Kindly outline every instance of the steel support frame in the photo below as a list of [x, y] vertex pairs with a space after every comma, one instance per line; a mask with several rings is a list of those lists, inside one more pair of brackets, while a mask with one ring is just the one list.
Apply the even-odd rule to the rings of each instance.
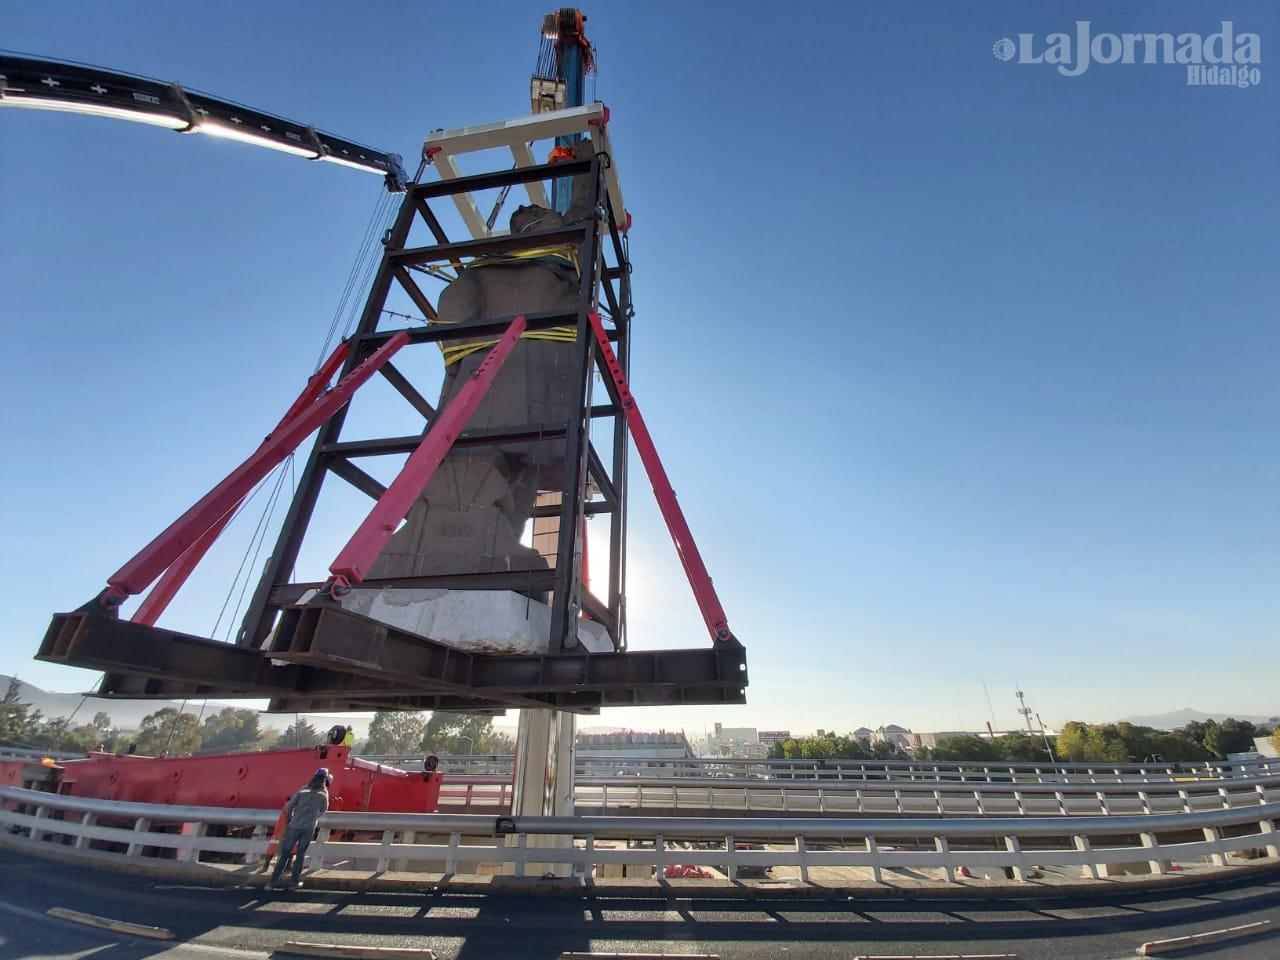
[[[573, 324], [577, 331], [574, 366], [579, 413], [563, 424], [530, 424], [499, 431], [462, 430], [455, 443], [460, 446], [475, 446], [527, 439], [560, 439], [565, 445], [565, 468], [560, 491], [558, 553], [548, 592], [552, 611], [551, 649], [554, 654], [572, 650], [577, 641], [574, 622], [585, 608], [611, 632], [617, 649], [625, 649], [625, 564], [627, 421], [619, 403], [592, 407], [589, 390], [597, 356], [590, 317], [598, 309], [601, 288], [606, 288], [614, 328], [606, 331], [622, 363], [628, 355], [630, 300], [629, 266], [604, 176], [610, 157], [605, 153], [589, 159], [531, 166], [436, 182], [409, 185], [394, 224], [384, 242], [386, 248], [352, 338], [348, 367], [403, 331], [381, 328], [383, 309], [394, 284], [404, 286], [409, 264], [465, 262], [469, 258], [569, 242], [578, 243], [581, 274], [577, 311], [526, 315], [524, 321], [530, 331]], [[350, 462], [354, 457], [416, 451], [424, 436], [341, 439], [346, 412], [344, 407], [321, 428], [272, 552], [237, 635], [237, 643], [260, 649], [283, 608], [303, 594], [289, 582], [326, 477], [332, 472], [372, 496], [386, 491]], [[431, 208], [431, 202], [460, 193], [585, 173], [595, 182], [599, 208], [608, 215], [582, 224], [509, 236], [451, 242]], [[610, 514], [608, 595], [589, 597], [580, 577], [582, 515]], [[408, 329], [408, 347], [480, 336], [502, 336], [515, 318], [506, 318]], [[547, 581], [541, 573], [498, 573], [439, 578], [406, 578], [402, 581], [451, 580], [454, 589], [511, 589], [531, 593], [530, 580]], [[587, 439], [590, 421], [603, 416], [613, 420], [613, 446], [608, 470]], [[387, 377], [413, 407], [425, 415], [421, 394], [410, 383], [397, 383], [398, 369]], [[429, 246], [408, 246], [411, 230], [419, 216], [437, 242]], [[604, 501], [585, 501], [588, 476], [606, 495]], [[614, 255], [615, 266], [605, 265], [606, 244]], [[409, 290], [410, 297], [418, 303], [422, 290]]]
[[[126, 622], [97, 602], [54, 618], [38, 658], [106, 671], [105, 696], [269, 696], [273, 709], [444, 709], [486, 712], [534, 706], [590, 714], [607, 705], [728, 704], [745, 702], [746, 652], [732, 636], [705, 649], [626, 652], [625, 557], [630, 396], [626, 389], [631, 309], [630, 264], [603, 176], [608, 154], [596, 154], [591, 160], [527, 167], [439, 183], [411, 184], [384, 244], [386, 248], [353, 334], [322, 372], [324, 384], [336, 373], [338, 385], [379, 371], [427, 423], [420, 435], [342, 440], [348, 404], [337, 404], [320, 428], [279, 534], [233, 645], [156, 628], [150, 620]], [[552, 614], [550, 649], [541, 657], [469, 654], [344, 610], [325, 591], [336, 582], [290, 583], [324, 481], [330, 472], [379, 501], [391, 492], [352, 461], [361, 457], [422, 450], [439, 424], [450, 438], [441, 448], [554, 439], [566, 444], [559, 504], [541, 508], [540, 516], [558, 516], [560, 535], [553, 569], [363, 580], [364, 586], [510, 590], [549, 597]], [[576, 412], [567, 422], [467, 430], [433, 407], [401, 372], [387, 362], [397, 349], [482, 335], [502, 337], [517, 320], [526, 330], [575, 325]], [[448, 262], [457, 265], [474, 256], [539, 247], [553, 241], [578, 243], [581, 273], [577, 310], [410, 329], [380, 329], [387, 297], [410, 263]], [[601, 215], [575, 227], [451, 243], [429, 203], [456, 192], [589, 172]], [[608, 597], [593, 597], [580, 580], [586, 516], [609, 515]], [[614, 639], [615, 653], [591, 654], [577, 646], [576, 619], [584, 613], [603, 625]], [[612, 451], [599, 451], [589, 441], [589, 424], [604, 417], [613, 420]], [[312, 382], [282, 424], [314, 408], [323, 383]], [[438, 244], [428, 247], [405, 246], [419, 215]], [[607, 402], [592, 404], [591, 384], [598, 368], [608, 394]], [[387, 510], [375, 508], [371, 523], [387, 526]], [[588, 481], [602, 494], [601, 500], [587, 500]], [[601, 324], [598, 313], [606, 311], [612, 327]], [[616, 265], [605, 262], [610, 248]]]

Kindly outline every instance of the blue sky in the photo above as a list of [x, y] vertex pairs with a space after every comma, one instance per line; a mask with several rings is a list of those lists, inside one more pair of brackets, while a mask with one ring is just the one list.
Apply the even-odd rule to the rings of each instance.
[[[776, 4], [597, 4], [587, 9], [634, 232], [636, 304], [633, 383], [752, 668], [748, 707], [607, 712], [604, 723], [699, 730], [717, 721], [812, 730], [896, 721], [921, 729], [976, 727], [989, 719], [981, 682], [991, 687], [997, 725], [1012, 726], [1015, 683], [1049, 724], [1176, 708], [1280, 714], [1280, 377], [1277, 78], [1268, 58], [1280, 24], [1275, 4], [818, 4], [780, 16]], [[0, 359], [6, 437], [0, 495], [9, 584], [0, 668], [51, 689], [85, 689], [91, 675], [29, 660], [51, 612], [84, 603], [109, 573], [258, 443], [310, 372], [380, 187], [373, 177], [252, 148], [107, 120], [0, 110], [0, 281], [7, 346]], [[544, 3], [390, 4], [375, 14], [347, 3], [171, 4], [46, 4], [8, 9], [2, 45], [167, 78], [415, 157], [425, 131], [523, 114]], [[1212, 33], [1223, 18], [1262, 36], [1262, 85], [1249, 89], [1187, 86], [1179, 65], [1094, 65], [1079, 78], [992, 57], [997, 38], [1068, 30]], [[635, 647], [702, 645], [706, 637], [644, 483], [636, 479], [632, 526], [631, 638]], [[165, 622], [207, 636], [251, 531], [239, 523]], [[392, 423], [401, 411], [374, 399], [370, 415]]]

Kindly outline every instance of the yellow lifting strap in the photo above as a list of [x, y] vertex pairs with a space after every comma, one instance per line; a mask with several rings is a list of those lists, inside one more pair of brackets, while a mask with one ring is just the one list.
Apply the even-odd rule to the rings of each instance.
[[[571, 245], [565, 244], [476, 258], [466, 265], [466, 269], [494, 266], [519, 264], [523, 261], [551, 258], [562, 261], [571, 266], [575, 274], [581, 274], [575, 248]], [[445, 366], [450, 367], [470, 355], [499, 343], [498, 339], [451, 345], [441, 344]], [[578, 338], [576, 328], [571, 326], [561, 326], [543, 330], [529, 331], [521, 335], [521, 339], [525, 339], [572, 343]], [[453, 322], [436, 320], [432, 325]]]

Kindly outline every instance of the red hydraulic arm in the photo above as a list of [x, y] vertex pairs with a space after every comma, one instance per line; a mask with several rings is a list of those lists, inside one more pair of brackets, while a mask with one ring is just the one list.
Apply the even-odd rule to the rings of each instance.
[[417, 499], [487, 392], [495, 376], [528, 325], [523, 314], [512, 321], [503, 336], [432, 424], [395, 479], [379, 499], [330, 567], [331, 577], [326, 589], [332, 596], [339, 596], [348, 591], [353, 583], [361, 582]]
[[592, 328], [607, 369], [619, 396], [627, 423], [654, 491], [655, 496], [707, 627], [715, 641], [732, 640], [725, 613], [693, 538], [667, 474], [636, 402], [629, 389], [624, 375], [598, 314], [593, 312], [589, 315]]
[[[108, 586], [98, 599], [104, 606], [116, 607], [130, 596], [138, 594], [187, 553], [195, 549], [206, 550], [209, 544], [200, 542], [218, 524], [225, 524], [239, 501], [312, 432], [350, 400], [352, 394], [392, 357], [410, 339], [407, 332], [400, 330], [327, 392], [322, 392], [326, 382], [320, 372], [312, 379], [276, 429], [253, 454], [108, 579]], [[335, 370], [343, 359], [334, 354], [321, 370]], [[174, 579], [184, 579], [189, 572], [178, 569]], [[180, 583], [165, 585], [170, 597]], [[156, 606], [162, 609], [168, 598], [158, 597]], [[147, 614], [159, 616], [159, 609], [154, 609]]]
[[[171, 565], [147, 595], [131, 619], [134, 622], [150, 626], [155, 623], [218, 537], [230, 522], [243, 500], [243, 495]], [[296, 416], [319, 398], [349, 353], [349, 342], [344, 340], [309, 380], [305, 388], [265, 440], [264, 444], [285, 427]]]

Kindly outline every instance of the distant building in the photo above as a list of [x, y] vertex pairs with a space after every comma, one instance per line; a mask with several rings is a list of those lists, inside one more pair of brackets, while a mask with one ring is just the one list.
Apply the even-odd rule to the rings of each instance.
[[729, 728], [717, 722], [707, 740], [707, 756], [740, 759], [763, 759], [768, 750], [762, 745], [758, 730], [754, 728]]
[[871, 744], [875, 744], [883, 742], [889, 743], [901, 750], [907, 750], [910, 746], [911, 730], [895, 724], [889, 724], [878, 728], [871, 734]]
[[864, 726], [856, 729], [850, 735], [851, 739], [862, 741], [870, 744], [874, 731]]
[[[587, 776], [604, 776], [673, 770], [677, 762], [695, 757], [684, 732], [643, 732], [626, 730], [613, 733], [595, 734], [578, 733], [576, 741], [576, 750], [579, 763]], [[627, 762], [641, 759], [644, 763]]]
[[773, 730], [767, 731], [761, 730], [758, 734], [758, 738], [759, 742], [766, 750], [775, 743], [783, 742], [792, 738], [792, 733], [788, 730]]

